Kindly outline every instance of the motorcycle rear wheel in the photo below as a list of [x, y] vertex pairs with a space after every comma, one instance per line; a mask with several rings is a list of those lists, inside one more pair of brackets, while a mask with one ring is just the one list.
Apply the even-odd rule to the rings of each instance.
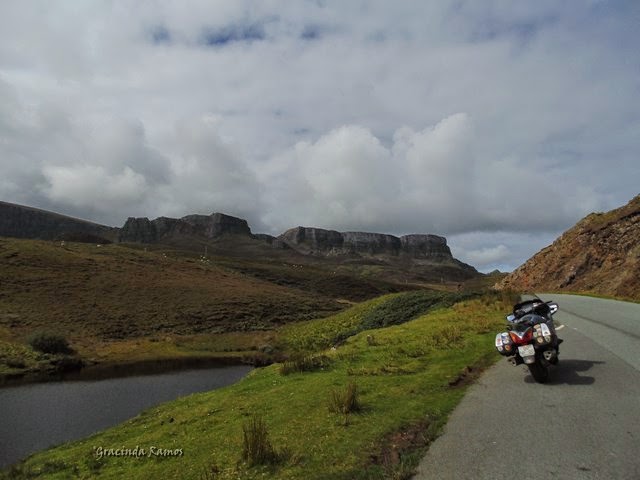
[[529, 370], [534, 379], [538, 383], [545, 383], [548, 381], [549, 373], [548, 368], [540, 363], [540, 361], [535, 361], [537, 362], [527, 365]]

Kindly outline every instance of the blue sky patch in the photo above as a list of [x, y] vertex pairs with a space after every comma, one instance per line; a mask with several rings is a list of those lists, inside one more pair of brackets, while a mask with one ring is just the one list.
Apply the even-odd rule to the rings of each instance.
[[245, 25], [232, 25], [220, 28], [205, 28], [201, 35], [200, 41], [203, 45], [215, 47], [237, 42], [248, 42], [264, 40], [266, 36], [264, 28], [261, 24], [249, 24]]
[[471, 34], [471, 42], [491, 41], [503, 36], [508, 36], [513, 38], [522, 43], [526, 43], [542, 29], [554, 24], [558, 18], [549, 15], [524, 21], [514, 22], [511, 23], [499, 21], [490, 18], [478, 23], [475, 29]]
[[171, 42], [171, 34], [169, 30], [165, 26], [161, 25], [158, 25], [151, 28], [149, 33], [152, 43], [157, 44], [167, 44]]
[[300, 38], [304, 40], [316, 40], [321, 37], [322, 29], [317, 25], [310, 24], [305, 26], [300, 34]]

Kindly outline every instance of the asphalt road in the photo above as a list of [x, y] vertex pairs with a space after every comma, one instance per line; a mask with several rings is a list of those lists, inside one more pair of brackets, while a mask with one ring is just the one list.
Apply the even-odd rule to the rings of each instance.
[[511, 366], [503, 359], [483, 374], [452, 414], [443, 434], [433, 443], [420, 465], [414, 480], [437, 479], [503, 479], [640, 479], [640, 304], [567, 295], [539, 294], [545, 300], [556, 300], [561, 310], [553, 317], [566, 326], [557, 332], [565, 340], [560, 349], [560, 364], [551, 370], [549, 384], [536, 384], [524, 366]]

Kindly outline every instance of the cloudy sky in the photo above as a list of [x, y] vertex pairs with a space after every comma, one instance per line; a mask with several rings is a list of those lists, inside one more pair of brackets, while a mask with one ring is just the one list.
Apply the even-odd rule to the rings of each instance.
[[240, 1], [67, 1], [3, 0], [0, 4], [0, 200], [35, 206], [119, 227], [130, 216], [172, 216], [219, 211], [248, 219], [253, 231], [276, 234], [296, 225], [390, 233], [434, 233], [447, 236], [455, 256], [483, 270], [512, 270], [587, 213], [619, 207], [640, 192], [640, 2], [630, 1], [381, 1]]

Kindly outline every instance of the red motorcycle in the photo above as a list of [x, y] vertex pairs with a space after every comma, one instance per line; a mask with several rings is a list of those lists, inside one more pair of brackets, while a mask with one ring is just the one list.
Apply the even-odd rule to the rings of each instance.
[[559, 346], [562, 340], [557, 337], [552, 315], [558, 310], [558, 305], [551, 301], [545, 302], [538, 298], [514, 305], [513, 313], [506, 317], [508, 322], [507, 331], [497, 334], [495, 340], [495, 346], [499, 353], [508, 358], [508, 361], [514, 365], [526, 364], [535, 381], [539, 383], [545, 383], [549, 377], [549, 366], [558, 364]]

